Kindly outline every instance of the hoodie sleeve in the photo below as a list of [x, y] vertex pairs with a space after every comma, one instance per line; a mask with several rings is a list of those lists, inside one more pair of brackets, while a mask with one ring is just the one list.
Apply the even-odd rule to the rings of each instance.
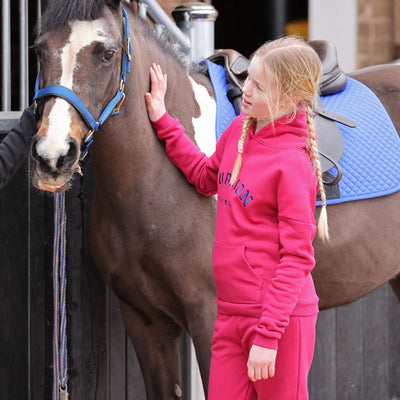
[[21, 117], [14, 127], [9, 132], [0, 144], [0, 189], [2, 189], [9, 181], [27, 157], [31, 140], [36, 131], [36, 122], [32, 112], [32, 106], [24, 111]]
[[165, 141], [166, 145], [166, 152], [171, 161], [183, 172], [186, 178], [191, 184], [195, 185], [198, 192], [204, 195], [212, 195], [217, 193], [217, 180], [219, 167], [223, 151], [223, 135], [217, 143], [217, 147], [216, 151], [211, 157], [207, 157], [184, 133], [184, 128], [177, 118], [173, 118], [166, 112], [161, 118], [152, 123], [157, 132], [159, 139]]
[[305, 152], [301, 150], [288, 154], [280, 174], [276, 189], [278, 212], [280, 261], [277, 267], [273, 278], [265, 293], [263, 301], [262, 315], [256, 328], [256, 335], [254, 343], [264, 347], [277, 349], [279, 341], [287, 325], [297, 303], [307, 277], [315, 265], [314, 252], [312, 244], [316, 229], [314, 216], [316, 193], [316, 176], [309, 159]]

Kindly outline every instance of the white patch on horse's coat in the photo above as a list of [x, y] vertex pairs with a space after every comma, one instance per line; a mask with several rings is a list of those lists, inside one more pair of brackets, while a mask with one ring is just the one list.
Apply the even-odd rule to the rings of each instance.
[[[69, 132], [69, 128], [71, 123], [71, 119], [68, 111], [70, 106], [68, 102], [60, 98], [57, 98], [48, 118], [48, 128], [46, 136], [37, 143], [37, 151], [39, 155], [48, 160], [54, 160], [55, 164], [59, 157], [67, 154], [69, 147], [66, 140]], [[53, 169], [56, 165], [52, 165]]]
[[[61, 51], [61, 64], [62, 72], [59, 84], [73, 90], [73, 75], [77, 65], [76, 56], [84, 47], [88, 46], [95, 41], [102, 41], [106, 43], [109, 40], [106, 36], [107, 29], [104, 18], [93, 21], [76, 21], [71, 24], [71, 34], [67, 42]], [[69, 111], [72, 106], [65, 100], [61, 98], [57, 98], [48, 118], [48, 129], [45, 137], [37, 144], [37, 150], [39, 155], [48, 160], [56, 160], [61, 156], [66, 155], [69, 149], [68, 136], [70, 131], [71, 119]]]
[[195, 132], [195, 140], [200, 149], [208, 156], [212, 155], [214, 153], [216, 146], [215, 124], [216, 114], [216, 102], [209, 94], [205, 87], [197, 83], [191, 78], [190, 79], [194, 91], [196, 100], [199, 105], [201, 114], [200, 117], [192, 119]]

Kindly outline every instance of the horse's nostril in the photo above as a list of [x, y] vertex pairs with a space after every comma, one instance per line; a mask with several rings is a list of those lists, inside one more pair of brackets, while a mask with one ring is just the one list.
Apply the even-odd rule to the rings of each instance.
[[34, 136], [31, 143], [31, 155], [32, 159], [39, 163], [44, 161], [44, 160], [39, 154], [37, 150], [38, 139], [37, 136]]
[[56, 165], [56, 169], [57, 169], [61, 168], [64, 164], [65, 157], [63, 156], [62, 156], [58, 158]]
[[72, 138], [70, 138], [69, 142], [69, 146], [67, 154], [65, 156], [61, 157], [63, 160], [66, 164], [75, 162], [77, 157], [78, 157], [78, 145], [76, 141]]
[[77, 142], [73, 139], [71, 139], [68, 152], [66, 156], [67, 159], [76, 158], [76, 157], [78, 153], [78, 147]]
[[71, 168], [72, 165], [76, 162], [78, 155], [78, 144], [75, 139], [71, 138], [69, 138], [68, 143], [69, 145], [68, 150], [66, 154], [62, 156], [59, 156], [56, 163], [56, 169], [58, 170], [62, 168]]

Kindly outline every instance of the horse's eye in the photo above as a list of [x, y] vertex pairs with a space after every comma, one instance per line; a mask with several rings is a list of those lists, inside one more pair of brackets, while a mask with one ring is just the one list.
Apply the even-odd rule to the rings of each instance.
[[105, 50], [103, 57], [105, 61], [110, 61], [114, 57], [115, 51], [113, 50], [107, 50], [106, 52]]

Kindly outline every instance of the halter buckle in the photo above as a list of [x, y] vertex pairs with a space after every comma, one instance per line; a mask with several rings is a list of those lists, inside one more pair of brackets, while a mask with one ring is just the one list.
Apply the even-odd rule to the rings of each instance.
[[125, 93], [122, 93], [122, 97], [121, 98], [116, 105], [112, 113], [113, 114], [119, 113], [120, 109], [120, 108], [122, 105], [124, 101], [126, 96], [125, 97]]
[[130, 37], [128, 37], [125, 48], [125, 52], [127, 57], [129, 61], [129, 63], [132, 59], [132, 45]]

